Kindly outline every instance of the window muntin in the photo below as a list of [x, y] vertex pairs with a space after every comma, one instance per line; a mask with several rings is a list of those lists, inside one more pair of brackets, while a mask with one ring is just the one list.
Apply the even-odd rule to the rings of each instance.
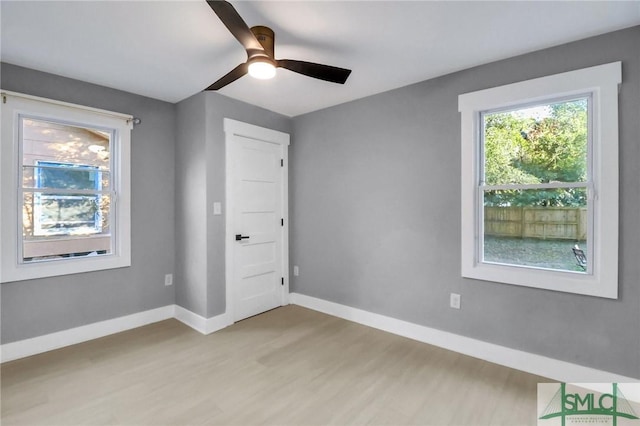
[[592, 213], [588, 205], [590, 125], [590, 95], [564, 100], [553, 100], [532, 105], [513, 106], [506, 110], [481, 112], [480, 158], [478, 194], [481, 231], [477, 249], [479, 261], [506, 265], [586, 273], [590, 273], [591, 262], [587, 261], [588, 268], [583, 269], [577, 263], [571, 247], [577, 246], [585, 249], [588, 261], [591, 253], [590, 240], [591, 229], [589, 217]]

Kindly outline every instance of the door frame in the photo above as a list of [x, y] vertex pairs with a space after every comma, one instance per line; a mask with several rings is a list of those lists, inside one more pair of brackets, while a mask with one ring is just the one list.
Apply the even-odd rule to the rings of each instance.
[[290, 135], [286, 133], [227, 118], [224, 118], [225, 148], [225, 281], [226, 314], [229, 324], [234, 324], [233, 272], [234, 263], [235, 223], [235, 208], [232, 195], [232, 182], [230, 178], [235, 170], [235, 164], [233, 160], [231, 147], [235, 140], [234, 135], [281, 145], [282, 149], [282, 192], [281, 199], [284, 224], [281, 228], [282, 237], [281, 252], [281, 266], [284, 283], [281, 287], [281, 306], [289, 305], [289, 227], [288, 204], [288, 148], [290, 144]]

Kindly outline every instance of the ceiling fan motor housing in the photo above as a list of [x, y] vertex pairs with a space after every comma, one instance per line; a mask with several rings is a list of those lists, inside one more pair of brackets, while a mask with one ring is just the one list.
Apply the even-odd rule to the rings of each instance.
[[266, 52], [272, 59], [275, 58], [274, 51], [274, 40], [275, 38], [274, 31], [268, 27], [264, 26], [255, 26], [250, 28], [252, 32], [263, 47]]

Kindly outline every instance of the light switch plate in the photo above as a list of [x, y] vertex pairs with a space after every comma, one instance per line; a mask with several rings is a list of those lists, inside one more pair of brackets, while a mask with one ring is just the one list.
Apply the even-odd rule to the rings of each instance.
[[450, 296], [450, 307], [456, 309], [460, 309], [461, 307], [461, 295], [456, 293], [451, 293]]

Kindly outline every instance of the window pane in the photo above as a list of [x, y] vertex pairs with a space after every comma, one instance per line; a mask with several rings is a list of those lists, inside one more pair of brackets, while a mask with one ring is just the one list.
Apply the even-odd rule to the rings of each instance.
[[67, 194], [61, 195], [36, 192], [23, 194], [23, 260], [30, 261], [74, 256], [107, 254], [111, 253], [111, 239], [109, 222], [110, 214], [110, 197], [106, 195]]
[[588, 122], [588, 97], [582, 99], [552, 103], [506, 111], [483, 114], [484, 134], [484, 180], [486, 185], [520, 184], [534, 184], [554, 182], [585, 182], [587, 178]]
[[484, 235], [482, 251], [483, 261], [511, 265], [535, 267], [568, 271], [584, 272], [587, 264], [578, 260], [574, 248], [587, 252], [588, 221], [586, 188], [564, 188], [560, 189], [506, 190], [484, 191]]
[[110, 158], [112, 132], [91, 128], [22, 117], [22, 141], [23, 229], [23, 261], [29, 262], [79, 256], [110, 254], [112, 245], [109, 222], [111, 215], [111, 197], [107, 192], [111, 187]]
[[36, 234], [41, 235], [74, 235], [91, 234], [99, 232], [101, 227], [99, 204], [100, 197], [96, 196], [78, 195], [64, 195], [35, 193], [36, 204], [36, 221], [39, 225]]
[[22, 166], [36, 166], [40, 163], [43, 167], [50, 163], [76, 164], [106, 170], [110, 170], [111, 133], [103, 130], [83, 127], [28, 118], [22, 118]]
[[82, 235], [89, 235], [109, 232], [110, 197], [105, 195], [67, 194], [62, 195], [38, 192], [24, 194], [23, 213], [23, 236], [30, 236], [63, 235], [67, 236]]

